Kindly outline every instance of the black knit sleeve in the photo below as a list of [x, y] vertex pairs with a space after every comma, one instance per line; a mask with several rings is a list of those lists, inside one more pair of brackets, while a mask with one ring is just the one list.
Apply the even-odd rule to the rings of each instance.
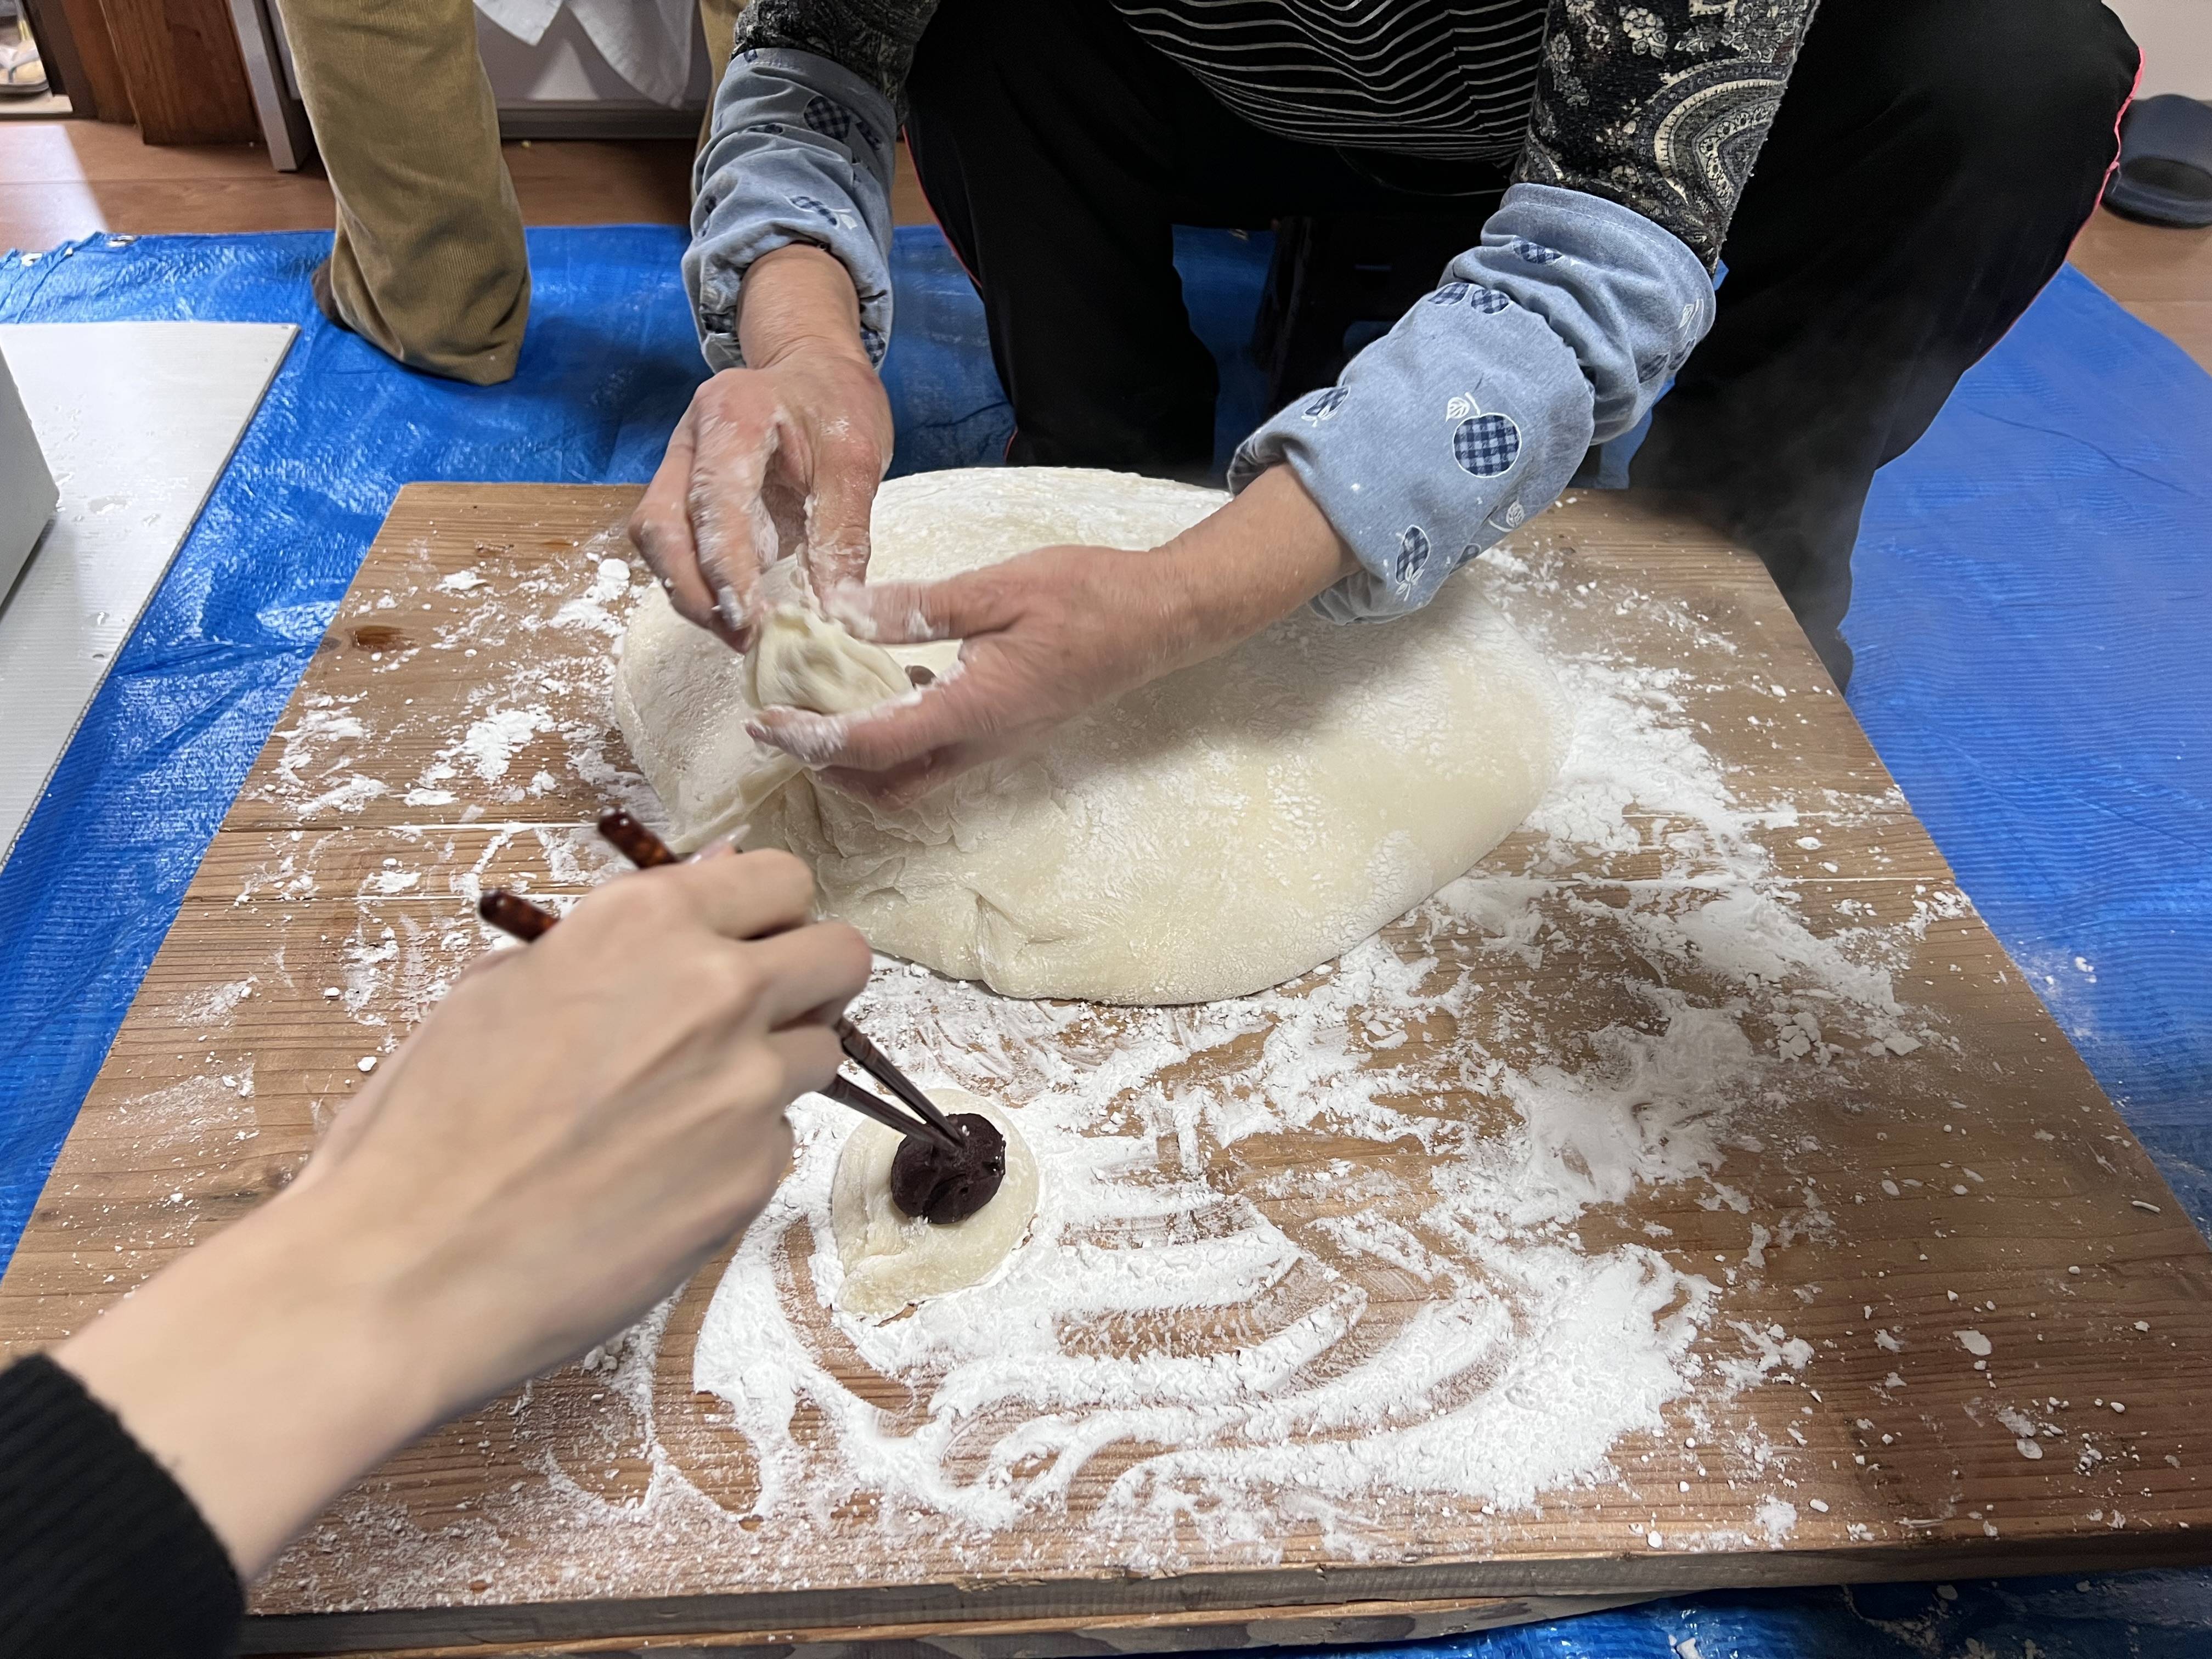
[[1659, 223], [1714, 268], [1739, 197], [1754, 164], [1814, 10], [1816, 0], [1553, 0], [1528, 142], [1516, 174], [1519, 180], [1571, 189], [1610, 199]]
[[827, 58], [874, 85], [903, 118], [906, 108], [903, 84], [918, 44], [939, 0], [751, 0], [737, 23], [733, 55], [765, 49], [800, 51]]
[[33, 1357], [0, 1371], [0, 1659], [208, 1659], [233, 1652], [243, 1613], [243, 1591], [227, 1553], [182, 1489], [70, 1373], [43, 1357]]

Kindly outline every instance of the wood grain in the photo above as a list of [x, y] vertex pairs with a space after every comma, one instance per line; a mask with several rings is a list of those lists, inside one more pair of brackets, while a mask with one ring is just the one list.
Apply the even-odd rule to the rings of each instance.
[[259, 132], [243, 63], [226, 0], [102, 0], [113, 45], [139, 129], [150, 144], [239, 144], [256, 140]]
[[2212, 229], [2189, 229], [2144, 224], [2100, 209], [2083, 227], [2069, 256], [2072, 262], [2140, 320], [2166, 336], [2209, 372], [2212, 372]]
[[[1360, 1555], [1294, 1531], [1273, 1562], [1199, 1548], [1177, 1571], [1125, 1571], [1080, 1522], [1139, 1449], [1109, 1446], [1075, 1474], [1064, 1513], [1034, 1515], [979, 1544], [922, 1535], [887, 1553], [858, 1499], [841, 1541], [794, 1559], [755, 1509], [756, 1468], [720, 1401], [691, 1391], [691, 1350], [720, 1267], [701, 1273], [670, 1310], [636, 1389], [571, 1366], [435, 1432], [361, 1483], [256, 1588], [250, 1650], [420, 1654], [931, 1650], [973, 1656], [1389, 1638], [1687, 1589], [2192, 1563], [2212, 1559], [2212, 1425], [2200, 1407], [2212, 1327], [2212, 1255], [1950, 876], [1753, 561], [1636, 498], [1586, 495], [1513, 542], [1522, 572], [1500, 591], [1555, 651], [1675, 665], [1674, 714], [1746, 800], [1789, 805], [1752, 831], [1807, 927], [1825, 937], [1879, 923], [1908, 942], [1891, 971], [1927, 1042], [1914, 1054], [1774, 1068], [1776, 1103], [1705, 1183], [1646, 1187], [1577, 1221], [1580, 1249], [1652, 1240], [1669, 1261], [1726, 1282], [1706, 1346], [1717, 1363], [1769, 1328], [1803, 1339], [1812, 1363], [1740, 1389], [1706, 1380], [1611, 1452], [1611, 1475], [1518, 1510], [1451, 1522], [1379, 1493], [1369, 1521], [1391, 1549]], [[416, 485], [404, 491], [198, 875], [0, 1286], [0, 1340], [12, 1351], [49, 1342], [289, 1179], [329, 1116], [487, 940], [468, 908], [485, 884], [576, 894], [616, 867], [584, 826], [611, 799], [650, 809], [605, 715], [608, 592], [627, 582], [623, 489]], [[1516, 956], [1474, 927], [1424, 913], [1385, 932], [1390, 948], [1467, 988], [1458, 1016], [1436, 1010], [1388, 1041], [1448, 1054], [1464, 1032], [1512, 1066], [1567, 1060], [1597, 1031], [1653, 1031], [1652, 988], [1723, 1005], [1730, 982], [1717, 968], [1657, 960], [1631, 924], [1632, 902], [1721, 878], [1683, 861], [1662, 816], [1638, 810], [1632, 841], [1565, 863], [1524, 832], [1482, 866], [1528, 880], [1542, 949]], [[1427, 1160], [1415, 1146], [1270, 1131], [1207, 1152], [1205, 1180], [1310, 1244], [1361, 1199], [1278, 1177], [1321, 1156], [1358, 1164], [1375, 1194], [1419, 1190]], [[908, 1382], [872, 1372], [807, 1291], [800, 1225], [776, 1243], [787, 1307], [851, 1391], [893, 1415], [913, 1410]], [[1425, 1298], [1421, 1280], [1335, 1261], [1362, 1283], [1369, 1330], [1401, 1328]], [[463, 734], [534, 702], [550, 712], [492, 765], [475, 765]], [[1103, 1052], [1137, 1015], [1073, 1008], [1054, 1041]], [[1243, 1087], [1249, 1044], [1194, 1055], [1182, 1086]], [[1082, 1341], [1237, 1342], [1218, 1322], [1079, 1334]], [[1443, 1090], [1420, 1109], [1505, 1127], [1502, 1102]], [[1786, 1491], [1794, 1525], [1764, 1532], [1756, 1506]], [[1997, 1413], [2034, 1405], [2038, 1457]], [[1992, 1355], [1971, 1362], [1954, 1332], [1986, 1334]], [[672, 1483], [702, 1501], [670, 1510]]]
[[70, 112], [76, 117], [106, 122], [128, 122], [133, 119], [127, 86], [124, 80], [101, 0], [27, 0], [25, 11], [56, 89], [70, 99]]

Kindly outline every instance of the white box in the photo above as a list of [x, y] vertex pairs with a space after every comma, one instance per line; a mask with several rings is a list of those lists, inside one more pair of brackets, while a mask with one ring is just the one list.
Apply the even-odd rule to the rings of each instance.
[[0, 605], [3, 603], [54, 514], [58, 493], [4, 358], [0, 355]]

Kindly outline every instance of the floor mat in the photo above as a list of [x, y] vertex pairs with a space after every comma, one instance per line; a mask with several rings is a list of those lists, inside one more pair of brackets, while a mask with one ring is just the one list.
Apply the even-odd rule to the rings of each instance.
[[[2203, 1224], [2212, 1209], [2212, 653], [2202, 648], [2212, 572], [2212, 379], [2069, 270], [1964, 384], [1923, 441], [1879, 479], [1860, 544], [1854, 707], [1966, 886]], [[665, 227], [532, 232], [535, 310], [516, 380], [475, 389], [407, 374], [313, 313], [305, 282], [328, 236], [98, 238], [39, 258], [0, 259], [0, 322], [169, 317], [297, 322], [304, 331], [256, 422], [90, 714], [0, 879], [0, 1253], [5, 1256], [202, 854], [326, 624], [399, 483], [413, 479], [641, 481], [702, 372], [674, 266], [682, 233]], [[1734, 1656], [2043, 1654], [2048, 1659], [2172, 1659], [2198, 1650], [2212, 1616], [2212, 1575], [2147, 1573], [2083, 1580], [1717, 1594], [1383, 1652], [1400, 1659], [1733, 1659]], [[971, 291], [933, 230], [902, 231], [895, 260], [900, 332], [886, 374], [900, 422], [899, 471], [994, 459], [1010, 431]], [[1224, 440], [1258, 417], [1257, 378], [1237, 355], [1267, 258], [1267, 241], [1210, 232], [1178, 239], [1195, 325], [1224, 366]]]

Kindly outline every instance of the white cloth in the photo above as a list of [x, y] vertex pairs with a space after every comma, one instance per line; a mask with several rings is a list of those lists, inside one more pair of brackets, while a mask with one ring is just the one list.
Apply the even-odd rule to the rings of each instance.
[[562, 9], [570, 11], [607, 64], [641, 94], [670, 108], [682, 106], [690, 82], [696, 34], [695, 0], [477, 0], [477, 9], [498, 27], [530, 46], [538, 46]]

